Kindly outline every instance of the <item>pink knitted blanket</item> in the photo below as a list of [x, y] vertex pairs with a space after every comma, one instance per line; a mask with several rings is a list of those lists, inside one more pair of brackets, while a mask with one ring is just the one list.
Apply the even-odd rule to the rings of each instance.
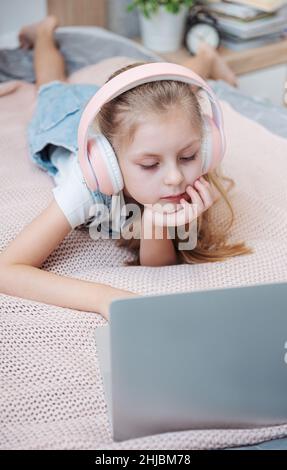
[[[0, 430], [0, 448], [5, 449], [206, 449], [250, 444], [287, 435], [287, 425], [257, 429], [237, 430], [196, 430], [163, 434], [117, 443], [112, 441], [94, 337], [94, 329], [106, 323], [100, 315], [46, 305], [42, 303], [0, 295], [1, 327], [0, 355], [1, 359]], [[222, 102], [227, 138], [227, 151], [223, 166], [225, 174], [234, 178], [237, 183], [231, 194], [236, 216], [230, 239], [234, 242], [244, 240], [256, 250], [254, 254], [230, 259], [224, 262], [151, 268], [147, 267], [124, 267], [123, 261], [132, 257], [126, 249], [116, 247], [113, 240], [92, 241], [86, 229], [72, 231], [42, 267], [56, 273], [107, 284], [145, 294], [164, 293], [287, 281], [287, 140], [274, 135], [259, 125], [235, 112], [226, 102]], [[52, 199], [52, 179], [29, 161], [26, 134], [26, 127], [34, 109], [36, 96], [34, 84], [18, 83], [18, 88], [5, 95], [6, 85], [0, 88], [0, 176], [1, 198], [0, 214], [1, 250], [17, 235], [19, 231], [44, 209]], [[115, 68], [125, 62], [118, 58], [113, 61], [109, 60], [92, 68], [94, 81], [100, 83]], [[81, 82], [87, 79], [87, 69], [74, 74], [71, 80]], [[225, 209], [224, 205], [218, 204], [215, 219], [219, 221]]]

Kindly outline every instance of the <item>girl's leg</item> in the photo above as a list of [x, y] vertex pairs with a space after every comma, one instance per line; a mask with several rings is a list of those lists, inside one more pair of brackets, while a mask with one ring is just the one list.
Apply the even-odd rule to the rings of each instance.
[[237, 86], [237, 79], [234, 73], [224, 60], [218, 53], [218, 52], [208, 45], [203, 43], [199, 47], [196, 55], [187, 59], [183, 65], [190, 68], [204, 79], [212, 79], [217, 80], [221, 79], [233, 86]]
[[40, 22], [23, 28], [19, 34], [19, 41], [22, 48], [34, 48], [34, 63], [35, 79], [37, 88], [44, 84], [48, 83], [55, 80], [66, 81], [67, 77], [65, 71], [65, 62], [63, 57], [58, 48], [54, 38], [54, 32], [58, 25], [57, 17], [49, 16]]
[[[58, 48], [54, 38], [54, 32], [58, 24], [57, 18], [53, 16], [49, 16], [42, 21], [23, 28], [20, 32], [19, 37], [20, 45], [25, 48], [29, 48], [34, 47], [34, 65], [37, 87], [54, 80], [66, 81], [65, 64], [64, 59]], [[199, 47], [196, 56], [188, 58], [183, 65], [192, 69], [204, 79], [212, 79], [217, 80], [221, 79], [234, 86], [238, 85], [235, 74], [225, 62], [218, 52], [208, 45], [203, 43]]]

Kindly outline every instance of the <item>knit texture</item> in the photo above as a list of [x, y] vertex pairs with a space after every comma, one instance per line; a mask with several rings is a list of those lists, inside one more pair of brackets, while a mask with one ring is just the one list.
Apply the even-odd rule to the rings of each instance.
[[[116, 443], [112, 440], [94, 336], [94, 329], [107, 323], [98, 313], [76, 311], [1, 294], [0, 299], [1, 325], [0, 355], [1, 359], [0, 428], [0, 448], [7, 449], [205, 449], [251, 444], [287, 435], [287, 425], [256, 429], [226, 430], [196, 430], [162, 434]], [[225, 102], [221, 100], [227, 137], [227, 151], [222, 166], [225, 175], [233, 177], [237, 184], [230, 194], [236, 217], [230, 235], [230, 242], [244, 241], [255, 250], [254, 254], [233, 258], [222, 262], [152, 268], [139, 266], [125, 267], [123, 261], [132, 259], [132, 254], [125, 248], [116, 247], [113, 240], [92, 240], [85, 228], [71, 232], [43, 265], [43, 269], [59, 274], [110, 285], [142, 294], [171, 293], [274, 282], [287, 281], [287, 140], [272, 134], [261, 126], [237, 113]], [[52, 179], [30, 161], [27, 148], [26, 128], [35, 106], [36, 95], [34, 85], [22, 82], [14, 91], [0, 98], [0, 183], [1, 193], [0, 250], [4, 249], [10, 241], [52, 201]], [[220, 223], [226, 215], [226, 206], [221, 202], [214, 207], [214, 223]]]

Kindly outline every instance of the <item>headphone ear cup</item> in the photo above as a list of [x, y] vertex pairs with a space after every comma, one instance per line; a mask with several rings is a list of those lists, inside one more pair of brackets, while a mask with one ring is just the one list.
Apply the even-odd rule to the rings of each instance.
[[202, 174], [205, 174], [210, 171], [217, 167], [221, 161], [223, 157], [223, 153], [221, 137], [220, 132], [215, 123], [213, 119], [207, 115], [203, 115], [203, 138], [201, 147], [202, 167]]
[[89, 139], [87, 145], [87, 151], [91, 178], [86, 178], [88, 186], [91, 190], [95, 191], [99, 189], [103, 194], [110, 195], [116, 194], [122, 190], [124, 186], [124, 183], [122, 175], [115, 152], [106, 137], [102, 134], [96, 134], [93, 138]]

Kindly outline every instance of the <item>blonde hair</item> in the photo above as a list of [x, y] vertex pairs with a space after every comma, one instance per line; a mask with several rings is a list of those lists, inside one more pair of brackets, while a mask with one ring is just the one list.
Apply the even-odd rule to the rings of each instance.
[[[102, 106], [101, 110], [97, 115], [95, 125], [99, 131], [105, 135], [115, 150], [123, 145], [128, 145], [132, 140], [143, 116], [150, 114], [161, 114], [167, 112], [171, 106], [180, 106], [185, 109], [193, 123], [202, 131], [202, 116], [201, 107], [195, 92], [187, 83], [169, 80], [158, 81], [145, 83], [125, 92]], [[204, 178], [212, 184], [217, 190], [230, 211], [230, 222], [217, 228], [212, 227], [212, 215], [213, 209], [218, 200], [197, 218], [197, 246], [191, 250], [178, 250], [178, 244], [183, 241], [176, 236], [172, 240], [178, 256], [178, 262], [188, 264], [223, 261], [231, 257], [253, 253], [252, 249], [247, 247], [244, 242], [233, 244], [227, 244], [228, 233], [234, 221], [234, 212], [227, 194], [235, 185], [234, 180], [223, 175], [219, 166], [216, 169], [205, 174]], [[140, 265], [139, 258], [140, 239], [126, 239], [122, 237], [116, 241], [117, 246], [125, 246], [135, 254], [135, 260], [126, 263], [126, 265]], [[138, 62], [128, 65], [116, 71], [108, 78], [106, 82], [128, 69], [149, 62]], [[225, 189], [223, 182], [229, 182], [229, 187]], [[140, 205], [141, 213], [144, 207]]]

